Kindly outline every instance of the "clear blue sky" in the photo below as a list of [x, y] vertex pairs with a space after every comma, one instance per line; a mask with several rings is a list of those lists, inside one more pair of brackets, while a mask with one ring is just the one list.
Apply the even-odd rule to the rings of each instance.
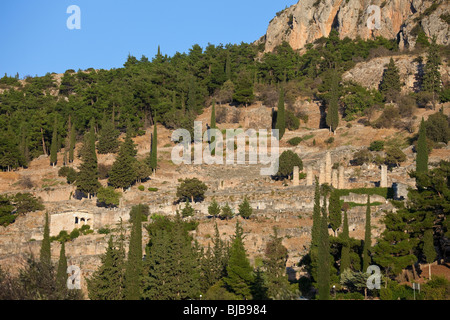
[[[205, 47], [209, 42], [216, 45], [229, 43], [252, 42], [265, 34], [269, 22], [278, 11], [298, 2], [297, 0], [195, 0], [187, 1], [177, 0], [165, 1], [143, 0], [2, 0], [0, 4], [0, 28], [1, 32], [0, 49], [0, 77], [6, 73], [13, 76], [18, 72], [21, 79], [26, 75], [41, 76], [48, 72], [62, 73], [68, 69], [86, 69], [90, 67], [107, 69], [122, 67], [129, 53], [139, 58], [143, 55], [153, 58], [159, 44], [163, 54], [172, 55], [177, 52], [186, 52], [195, 44]], [[65, 23], [71, 15], [65, 12], [70, 5], [77, 5], [81, 10], [81, 30], [69, 30]]]

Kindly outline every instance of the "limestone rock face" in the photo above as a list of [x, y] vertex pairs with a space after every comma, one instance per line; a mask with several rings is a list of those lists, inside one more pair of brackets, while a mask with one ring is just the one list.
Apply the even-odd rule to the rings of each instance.
[[[373, 89], [377, 89], [382, 79], [385, 66], [389, 63], [390, 57], [378, 57], [365, 62], [358, 63], [350, 70], [344, 73], [342, 76], [343, 81], [353, 81], [367, 88]], [[412, 92], [417, 90], [418, 85], [416, 75], [422, 71], [423, 67], [417, 60], [418, 55], [399, 55], [393, 57], [395, 64], [399, 70], [400, 80], [405, 85], [401, 88], [405, 94]], [[440, 69], [442, 80], [444, 83], [450, 81], [450, 67], [447, 61], [443, 61]]]
[[[333, 28], [338, 31], [341, 39], [348, 37], [352, 39], [359, 37], [363, 39], [368, 39], [380, 36], [389, 39], [398, 39], [401, 47], [414, 47], [416, 36], [411, 32], [420, 20], [424, 32], [429, 36], [435, 34], [439, 44], [449, 44], [449, 28], [448, 23], [441, 19], [441, 15], [450, 13], [448, 0], [440, 0], [438, 7], [430, 14], [426, 15], [422, 14], [436, 1], [417, 0], [301, 0], [298, 3], [280, 12], [269, 24], [266, 35], [258, 41], [265, 43], [265, 52], [271, 52], [284, 41], [288, 42], [294, 50], [300, 49], [322, 37], [327, 37]], [[380, 15], [379, 25], [373, 26], [377, 12], [368, 7], [378, 6]]]

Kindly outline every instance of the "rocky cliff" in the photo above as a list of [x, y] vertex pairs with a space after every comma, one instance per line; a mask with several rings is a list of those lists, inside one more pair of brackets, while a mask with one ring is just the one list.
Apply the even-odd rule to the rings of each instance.
[[[411, 48], [415, 46], [418, 31], [423, 30], [427, 36], [436, 35], [438, 43], [446, 45], [450, 43], [449, 36], [449, 27], [450, 5], [448, 0], [431, 1], [423, 0], [300, 0], [298, 3], [280, 12], [276, 16], [269, 24], [266, 34], [258, 42], [265, 42], [265, 52], [271, 52], [284, 41], [288, 42], [294, 50], [301, 49], [306, 45], [322, 37], [327, 37], [332, 29], [336, 29], [341, 37], [369, 39], [379, 36], [389, 39], [397, 39], [401, 48]], [[374, 18], [380, 17], [379, 22]]]

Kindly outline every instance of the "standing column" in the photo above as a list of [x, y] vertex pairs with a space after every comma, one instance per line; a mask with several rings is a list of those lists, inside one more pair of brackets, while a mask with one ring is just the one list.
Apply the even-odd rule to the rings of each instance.
[[341, 166], [339, 166], [339, 184], [338, 188], [341, 189], [345, 189], [345, 181], [344, 172], [344, 168], [341, 164]]
[[381, 168], [381, 174], [380, 187], [384, 188], [388, 187], [387, 176], [387, 167], [386, 165], [382, 165]]
[[298, 186], [299, 184], [299, 167], [297, 166], [295, 166], [293, 170], [293, 186]]

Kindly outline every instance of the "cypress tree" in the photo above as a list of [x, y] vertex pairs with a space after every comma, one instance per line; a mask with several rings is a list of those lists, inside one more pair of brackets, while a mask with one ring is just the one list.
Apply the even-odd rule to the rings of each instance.
[[61, 245], [60, 254], [57, 271], [56, 278], [57, 286], [58, 286], [60, 290], [62, 290], [66, 288], [67, 276], [67, 268], [68, 268], [66, 255], [65, 254], [65, 242], [63, 241], [62, 240]]
[[342, 274], [345, 270], [350, 268], [350, 245], [349, 228], [348, 221], [347, 210], [344, 211], [343, 227], [343, 231], [341, 235], [342, 241], [343, 242], [341, 252], [340, 270], [340, 274]]
[[419, 130], [419, 135], [417, 145], [416, 167], [416, 172], [427, 172], [428, 170], [428, 150], [426, 134], [426, 127], [424, 119], [422, 118]]
[[284, 95], [284, 87], [281, 85], [280, 89], [278, 105], [277, 114], [276, 124], [275, 129], [279, 129], [279, 140], [281, 140], [285, 132], [286, 124], [285, 112]]
[[58, 141], [58, 132], [57, 127], [58, 125], [57, 120], [57, 116], [55, 115], [54, 121], [54, 125], [53, 130], [52, 139], [50, 151], [50, 165], [55, 166], [57, 162]]
[[435, 260], [437, 255], [436, 252], [434, 245], [433, 233], [433, 229], [429, 229], [425, 232], [424, 236], [424, 240], [423, 251], [424, 254], [429, 267], [429, 278], [431, 281], [431, 263]]
[[129, 215], [133, 218], [132, 228], [130, 238], [129, 249], [125, 271], [125, 300], [139, 300], [141, 296], [140, 286], [143, 269], [143, 264], [142, 260], [143, 256], [142, 243], [142, 206], [138, 205], [133, 207]]
[[324, 197], [324, 204], [322, 208], [322, 215], [320, 229], [320, 234], [318, 250], [317, 284], [318, 286], [318, 300], [329, 300], [330, 298], [330, 248], [328, 230], [328, 219], [326, 209], [326, 194]]
[[342, 222], [342, 218], [340, 200], [339, 193], [335, 190], [334, 189], [331, 193], [330, 197], [329, 210], [329, 218], [331, 227], [333, 230], [336, 237], [336, 232], [339, 227], [341, 226]]
[[382, 93], [386, 100], [392, 101], [393, 98], [400, 93], [401, 89], [400, 75], [397, 67], [392, 57], [389, 63], [386, 68], [384, 72], [382, 80], [379, 87], [381, 93]]
[[48, 267], [51, 266], [51, 246], [49, 232], [49, 217], [47, 211], [45, 215], [44, 233], [40, 251], [40, 262], [44, 265]]
[[326, 123], [329, 127], [331, 132], [335, 132], [339, 124], [339, 113], [338, 115], [339, 107], [339, 77], [336, 71], [332, 77], [331, 81], [331, 85], [330, 96], [328, 103], [328, 109], [326, 119]]
[[226, 242], [221, 239], [217, 223], [216, 222], [214, 227], [215, 231], [214, 238], [212, 239], [213, 247], [212, 249], [213, 253], [214, 263], [213, 263], [216, 276], [218, 280], [222, 278], [226, 275], [226, 267], [228, 263], [229, 257], [229, 246]]
[[91, 300], [124, 300], [124, 251], [122, 245], [117, 248], [114, 245], [112, 236], [110, 236], [105, 254], [101, 257], [101, 265], [93, 274], [90, 278], [86, 279], [88, 290], [88, 295]]
[[311, 246], [310, 250], [311, 262], [311, 275], [315, 281], [317, 281], [318, 251], [319, 242], [320, 238], [321, 214], [320, 201], [320, 187], [319, 182], [317, 176], [315, 178], [315, 193], [314, 198], [313, 219], [313, 223], [311, 237]]
[[230, 250], [230, 255], [227, 267], [227, 275], [224, 280], [228, 290], [242, 299], [247, 300], [252, 299], [251, 288], [253, 281], [253, 270], [248, 259], [243, 242], [243, 230], [238, 220], [236, 224], [235, 234], [233, 238]]
[[370, 254], [371, 246], [371, 215], [370, 200], [370, 196], [369, 194], [367, 200], [366, 215], [365, 232], [365, 236], [363, 250], [362, 256], [363, 260], [363, 263], [362, 272], [366, 272], [366, 271], [369, 266], [371, 262]]

